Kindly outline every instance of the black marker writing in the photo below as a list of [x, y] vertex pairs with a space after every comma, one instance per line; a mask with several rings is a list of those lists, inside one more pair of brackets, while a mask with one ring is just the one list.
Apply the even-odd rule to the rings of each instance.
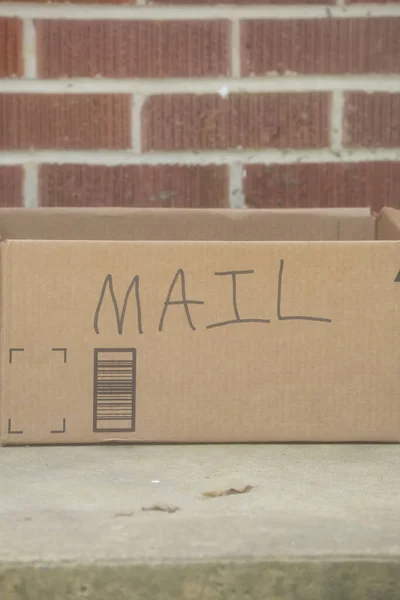
[[280, 265], [278, 281], [277, 307], [277, 314], [278, 320], [284, 321], [287, 320], [299, 320], [314, 321], [330, 323], [333, 321], [328, 318], [324, 318], [308, 316], [282, 316], [281, 309], [282, 289], [282, 285], [284, 265], [284, 260], [280, 260]]
[[94, 329], [97, 334], [99, 334], [99, 328], [98, 324], [100, 312], [107, 289], [109, 289], [114, 308], [117, 324], [118, 334], [122, 336], [124, 325], [125, 315], [130, 294], [133, 288], [135, 289], [135, 296], [137, 312], [138, 331], [141, 335], [143, 333], [142, 324], [141, 309], [139, 289], [139, 276], [137, 275], [133, 278], [126, 292], [123, 305], [122, 311], [120, 312], [114, 291], [112, 275], [108, 274], [104, 281], [95, 313], [94, 320]]
[[239, 275], [253, 274], [255, 270], [244, 270], [240, 271], [234, 271], [216, 272], [215, 275], [218, 276], [226, 276], [228, 275], [232, 277], [232, 294], [233, 308], [235, 316], [235, 319], [225, 321], [212, 324], [207, 326], [207, 329], [215, 328], [233, 324], [238, 323], [270, 323], [270, 320], [266, 319], [252, 318], [247, 318], [245, 319], [241, 318], [238, 308], [237, 301], [237, 282], [236, 278], [238, 274]]
[[[158, 331], [163, 331], [164, 320], [169, 306], [174, 305], [182, 305], [184, 306], [187, 319], [188, 323], [192, 330], [197, 330], [193, 324], [190, 313], [189, 308], [189, 304], [204, 304], [204, 301], [194, 300], [187, 300], [186, 294], [186, 290], [185, 275], [183, 269], [179, 269], [175, 275], [173, 279], [166, 298], [160, 320]], [[181, 296], [182, 300], [171, 300], [171, 298], [174, 288], [177, 283], [178, 279], [180, 279], [181, 285]]]

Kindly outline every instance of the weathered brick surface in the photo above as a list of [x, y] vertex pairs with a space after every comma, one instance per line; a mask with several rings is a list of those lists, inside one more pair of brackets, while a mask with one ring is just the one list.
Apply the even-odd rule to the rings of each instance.
[[[31, 3], [44, 4], [55, 4], [53, 5], [62, 4], [83, 4], [81, 5], [90, 4], [97, 4], [101, 5], [108, 4], [120, 4], [132, 5], [136, 4], [136, 0], [24, 0], [24, 3], [31, 4]], [[19, 0], [0, 0], [0, 4], [7, 2], [14, 3], [19, 3]]]
[[130, 147], [130, 101], [130, 95], [78, 95], [14, 94], [0, 94], [0, 150], [37, 149], [122, 149]]
[[[148, 4], [177, 5], [193, 4], [198, 5], [233, 4], [245, 5], [249, 4], [249, 0], [149, 0]], [[272, 4], [294, 5], [297, 4], [317, 4], [330, 5], [335, 4], [335, 0], [329, 0], [325, 1], [323, 0], [251, 0], [251, 5]]]
[[[0, 153], [0, 204], [22, 205], [24, 168], [1, 166], [10, 161], [9, 152], [44, 150], [54, 151], [54, 164], [39, 165], [39, 203], [43, 206], [229, 206], [229, 166], [187, 166], [185, 153], [213, 152], [211, 160], [254, 162], [254, 151], [261, 151], [265, 163], [272, 152], [280, 163], [293, 156], [293, 164], [248, 165], [243, 183], [247, 206], [316, 206], [371, 205], [376, 209], [385, 203], [400, 206], [400, 162], [381, 162], [388, 154], [385, 149], [400, 149], [400, 89], [392, 94], [394, 75], [400, 76], [400, 17], [379, 16], [379, 8], [386, 0], [343, 0], [348, 4], [375, 4], [373, 17], [360, 5], [360, 18], [353, 18], [346, 12], [332, 19], [328, 5], [336, 5], [338, 0], [140, 0], [139, 5], [153, 6], [157, 20], [142, 19], [140, 9], [133, 7], [135, 19], [119, 17], [113, 5], [135, 5], [139, 0], [50, 0], [50, 4], [65, 4], [60, 10], [55, 5], [49, 18], [29, 5], [18, 7], [18, 18], [0, 17]], [[343, 140], [335, 139], [335, 153], [339, 144], [365, 163], [308, 164], [310, 150], [331, 148], [331, 130], [343, 122]], [[160, 163], [166, 162], [163, 153], [183, 164], [171, 165], [128, 165], [130, 153], [157, 153]], [[33, 78], [36, 64], [37, 81], [12, 81], [24, 77], [23, 18], [28, 18], [26, 31], [31, 38], [31, 18], [36, 29], [36, 62], [33, 41], [28, 39], [26, 71]], [[320, 18], [307, 18], [306, 12], [298, 11], [299, 18], [289, 18], [278, 10], [306, 4], [325, 6]], [[317, 90], [332, 81], [345, 90], [343, 111], [339, 95], [332, 114], [332, 92]], [[274, 4], [276, 17], [255, 19], [251, 7]], [[121, 166], [78, 164], [92, 162], [90, 152], [104, 151], [104, 163], [116, 164], [116, 150]], [[235, 166], [231, 183], [234, 199], [242, 197]], [[65, 3], [90, 5], [80, 19], [76, 8], [66, 7]], [[66, 158], [56, 151], [78, 151], [67, 160], [77, 164], [63, 164]], [[178, 6], [193, 5], [188, 20]], [[273, 80], [273, 93], [260, 93], [276, 74]], [[136, 106], [141, 106], [140, 115], [133, 109], [134, 93], [139, 94]], [[239, 18], [239, 41], [231, 21]], [[94, 4], [109, 5], [100, 16]], [[24, 0], [28, 3], [48, 4], [48, 0]], [[36, 190], [30, 190], [29, 202], [36, 200]], [[236, 92], [229, 92], [232, 73]], [[290, 92], [294, 77], [297, 73], [295, 91]], [[217, 8], [225, 4], [226, 16]], [[80, 79], [77, 89], [70, 79]]]
[[142, 121], [142, 142], [144, 150], [210, 150], [248, 148], [321, 148], [329, 144], [329, 120], [330, 98], [328, 94], [312, 93], [295, 93], [293, 94], [237, 94], [224, 98], [212, 95], [195, 96], [191, 95], [176, 95], [154, 96], [148, 99], [143, 108]]
[[159, 78], [217, 76], [230, 74], [230, 23], [222, 20], [206, 21], [66, 21], [46, 20], [36, 22], [38, 54], [38, 75], [45, 78], [70, 77], [92, 77], [97, 75], [120, 78], [139, 77], [150, 77]]
[[384, 205], [394, 206], [400, 209], [400, 162], [361, 162], [354, 163], [268, 165], [248, 164], [244, 170], [244, 192], [247, 206], [252, 208], [329, 207], [360, 206], [373, 207], [376, 211]]
[[400, 147], [400, 94], [380, 93], [369, 94], [360, 92], [346, 93], [345, 100], [344, 129], [344, 142], [347, 147], [383, 148]]
[[225, 166], [138, 165], [112, 166], [113, 167], [85, 165], [43, 165], [40, 169], [39, 189], [41, 206], [64, 206], [68, 207], [83, 206], [166, 207], [225, 207], [229, 205], [228, 190], [228, 172]]
[[23, 202], [22, 196], [23, 192], [23, 168], [19, 166], [0, 166], [0, 207], [18, 207], [22, 206]]
[[0, 18], [0, 77], [21, 76], [23, 75], [22, 40], [22, 23], [19, 19]]
[[241, 22], [241, 62], [243, 75], [263, 75], [270, 72], [312, 74], [329, 74], [400, 73], [400, 18], [351, 19], [253, 20]]
[[395, 4], [399, 2], [400, 2], [400, 0], [345, 0], [345, 3], [350, 4], [366, 4], [370, 3], [377, 4], [389, 4], [387, 3]]

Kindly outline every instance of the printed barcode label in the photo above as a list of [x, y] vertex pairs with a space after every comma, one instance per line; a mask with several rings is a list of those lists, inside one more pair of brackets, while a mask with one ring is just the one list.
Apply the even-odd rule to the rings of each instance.
[[136, 349], [132, 348], [114, 349], [94, 349], [94, 399], [93, 432], [112, 432], [135, 431], [136, 359]]

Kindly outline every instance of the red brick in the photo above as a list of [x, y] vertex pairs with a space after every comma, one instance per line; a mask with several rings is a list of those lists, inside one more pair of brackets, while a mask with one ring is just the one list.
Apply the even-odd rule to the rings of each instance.
[[23, 183], [23, 169], [19, 166], [0, 166], [0, 207], [20, 207], [23, 203], [22, 197]]
[[243, 75], [263, 75], [270, 72], [285, 73], [318, 74], [375, 73], [379, 74], [400, 73], [400, 18], [384, 18], [367, 19], [326, 19], [304, 20], [274, 20], [244, 21], [241, 25], [241, 66]]
[[61, 21], [47, 20], [37, 22], [38, 71], [39, 76], [47, 78], [66, 77], [92, 77], [98, 75], [117, 78], [140, 77], [192, 77], [230, 75], [230, 25], [228, 21], [85, 21]]
[[328, 124], [330, 104], [329, 94], [309, 93], [289, 94], [238, 94], [223, 98], [217, 95], [176, 95], [154, 96], [148, 99], [143, 108], [142, 119], [142, 142], [144, 150], [213, 150], [247, 148], [320, 148], [329, 145], [329, 129]]
[[330, 5], [335, 4], [335, 0], [326, 0], [328, 1], [320, 0], [251, 0], [251, 2], [248, 0], [149, 0], [147, 4], [177, 5], [208, 5], [225, 4], [234, 5], [232, 4], [241, 5], [246, 5], [250, 4], [254, 5], [269, 4], [274, 4], [287, 5], [300, 4], [304, 5], [317, 4]]
[[359, 147], [374, 148], [385, 147], [389, 148], [400, 147], [400, 94], [380, 93], [370, 94], [359, 92], [345, 94], [344, 128], [344, 144], [349, 147]]
[[21, 76], [23, 75], [22, 40], [22, 22], [17, 19], [0, 18], [0, 77]]
[[84, 206], [188, 207], [228, 207], [229, 199], [228, 171], [226, 166], [135, 165], [111, 166], [73, 165], [45, 165], [40, 168], [40, 206], [63, 206], [67, 207]]
[[389, 3], [394, 4], [400, 2], [400, 0], [345, 0], [346, 5], [347, 4], [352, 4], [356, 3], [365, 4], [371, 3], [376, 4], [385, 4]]
[[[136, 0], [24, 0], [24, 3], [31, 4], [29, 3], [44, 4], [69, 4], [101, 4], [99, 5], [108, 4], [123, 4], [132, 5], [136, 4]], [[11, 3], [20, 2], [20, 0], [0, 0], [0, 4], [11, 1]]]
[[0, 150], [25, 149], [122, 149], [130, 147], [130, 95], [83, 95], [73, 94], [69, 95], [23, 94], [0, 94]]
[[253, 164], [245, 166], [244, 191], [247, 205], [252, 208], [287, 208], [365, 206], [378, 210], [384, 205], [400, 208], [400, 162], [361, 162], [357, 163], [266, 165]]

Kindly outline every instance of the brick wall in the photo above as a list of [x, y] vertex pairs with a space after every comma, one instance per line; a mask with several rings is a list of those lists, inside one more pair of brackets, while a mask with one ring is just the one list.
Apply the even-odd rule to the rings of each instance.
[[109, 3], [73, 0], [67, 3], [0, 2], [0, 205], [45, 206], [121, 205], [126, 206], [230, 206], [238, 207], [370, 205], [400, 205], [400, 2], [361, 3], [357, 0], [307, 0], [237, 1], [165, 0]]

